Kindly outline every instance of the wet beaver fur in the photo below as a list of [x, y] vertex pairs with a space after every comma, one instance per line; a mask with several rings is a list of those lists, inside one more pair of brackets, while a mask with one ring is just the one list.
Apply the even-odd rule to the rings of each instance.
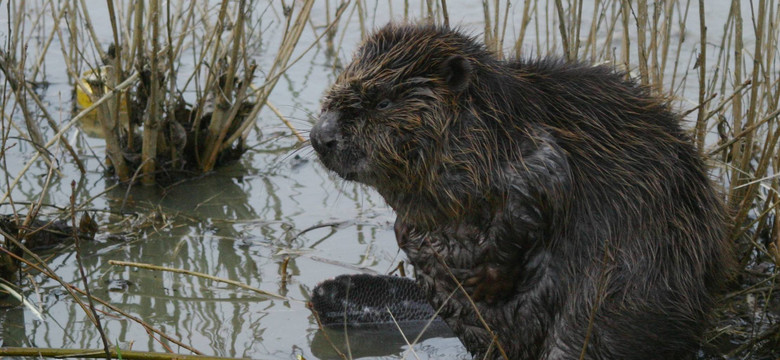
[[321, 115], [311, 132], [311, 143], [325, 166], [342, 177], [374, 187], [397, 213], [395, 229], [398, 244], [414, 266], [416, 279], [433, 305], [476, 358], [545, 359], [685, 359], [696, 351], [716, 291], [730, 262], [723, 207], [708, 178], [705, 166], [668, 103], [609, 67], [550, 59], [501, 61], [476, 40], [451, 29], [435, 26], [389, 24], [366, 39], [324, 98]]

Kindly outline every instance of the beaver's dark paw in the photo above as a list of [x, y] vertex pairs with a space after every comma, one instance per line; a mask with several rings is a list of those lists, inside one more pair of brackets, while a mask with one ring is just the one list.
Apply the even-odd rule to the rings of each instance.
[[490, 304], [497, 304], [510, 297], [511, 293], [514, 289], [514, 276], [512, 272], [507, 271], [496, 265], [483, 265], [474, 269], [474, 274], [463, 282], [463, 285], [474, 301], [483, 302]]
[[404, 249], [409, 239], [409, 226], [404, 223], [397, 218], [394, 225], [394, 230], [396, 238], [398, 245], [401, 249]]

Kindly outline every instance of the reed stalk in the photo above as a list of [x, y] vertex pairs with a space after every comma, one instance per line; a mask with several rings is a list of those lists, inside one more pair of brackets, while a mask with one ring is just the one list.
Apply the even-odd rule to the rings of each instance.
[[216, 277], [211, 275], [189, 270], [179, 269], [149, 264], [113, 260], [109, 260], [109, 264], [119, 266], [126, 266], [146, 269], [156, 271], [162, 271], [178, 273], [198, 277], [229, 284], [248, 290], [252, 291], [261, 295], [285, 300], [289, 300], [284, 296], [259, 289], [250, 286], [233, 280]]
[[[98, 112], [101, 119], [100, 124], [102, 128], [106, 145], [106, 154], [117, 175], [121, 181], [127, 181], [129, 177], [130, 172], [123, 155], [123, 150], [119, 138], [118, 119], [112, 111], [112, 100], [116, 97], [112, 97], [98, 107]], [[95, 98], [100, 98], [104, 96], [104, 86], [106, 85], [102, 76], [98, 76], [98, 80], [90, 84]]]
[[567, 60], [572, 61], [576, 59], [571, 45], [568, 40], [569, 36], [567, 33], [565, 15], [564, 9], [561, 0], [555, 0], [556, 10], [557, 8], [559, 30], [562, 41], [561, 42], [563, 46], [563, 52]]
[[[285, 72], [289, 64], [293, 51], [297, 45], [312, 8], [314, 4], [314, 0], [306, 0], [299, 11], [294, 23], [285, 34], [279, 50], [276, 55], [272, 66], [268, 73], [266, 82], [257, 89], [254, 94], [257, 99], [257, 101], [247, 116], [245, 121], [240, 124], [238, 130], [225, 142], [228, 144], [239, 137], [246, 137], [246, 131], [253, 122], [249, 119], [254, 119], [262, 108], [279, 79]], [[337, 13], [334, 17], [334, 24], [340, 18], [347, 6], [338, 8]], [[287, 19], [291, 19], [293, 15], [291, 11]], [[362, 12], [360, 8], [358, 4], [358, 12]]]
[[[525, 38], [526, 31], [531, 19], [531, 13], [530, 15], [531, 5], [531, 0], [527, 0], [523, 2], [523, 7], [522, 20], [520, 26], [519, 34], [515, 44], [515, 58], [521, 58], [523, 46], [522, 45]], [[536, 1], [533, 2], [536, 3]]]
[[495, 42], [493, 38], [491, 14], [489, 6], [488, 0], [482, 0], [483, 11], [484, 21], [484, 39], [486, 48], [495, 52], [496, 46]]
[[704, 0], [699, 0], [699, 13], [700, 35], [700, 49], [696, 64], [699, 70], [699, 103], [701, 107], [698, 113], [696, 124], [696, 139], [698, 148], [703, 148], [706, 134], [706, 122], [703, 117], [706, 113], [706, 105], [704, 101], [706, 96], [707, 58], [707, 28], [705, 22], [705, 13]]
[[656, 84], [658, 89], [664, 89], [664, 77], [666, 70], [670, 45], [671, 41], [672, 27], [674, 23], [672, 19], [674, 12], [674, 3], [669, 2], [665, 5], [664, 22], [661, 26], [662, 48], [660, 56], [660, 68], [658, 71]]
[[[245, 0], [239, 1], [238, 21], [236, 24], [236, 31], [233, 35], [232, 51], [228, 60], [228, 67], [224, 75], [220, 74], [219, 76], [224, 78], [224, 84], [221, 88], [216, 86], [217, 92], [215, 95], [217, 102], [209, 124], [205, 147], [205, 161], [202, 165], [203, 171], [208, 171], [212, 170], [216, 162], [217, 155], [222, 147], [225, 136], [230, 124], [235, 116], [236, 112], [231, 110], [231, 103], [235, 102], [240, 104], [245, 99], [241, 98], [233, 99], [233, 91], [239, 59], [239, 51], [241, 46], [244, 23], [244, 18], [243, 14], [246, 6]], [[220, 12], [220, 22], [224, 19], [226, 2], [223, 2]], [[251, 80], [251, 74], [249, 79], [245, 79], [244, 84], [248, 85]], [[233, 109], [238, 110], [239, 106], [232, 106]]]
[[[155, 178], [158, 138], [158, 134], [160, 123], [160, 100], [162, 97], [159, 74], [160, 64], [159, 56], [160, 46], [159, 42], [160, 32], [160, 0], [151, 0], [149, 13], [150, 19], [149, 23], [152, 29], [150, 61], [150, 74], [149, 109], [148, 113], [144, 116], [144, 126], [142, 150], [142, 166], [143, 171], [142, 184], [147, 185], [153, 185], [156, 183]], [[127, 179], [120, 176], [122, 180]]]
[[621, 2], [620, 9], [621, 7], [621, 16], [623, 32], [622, 43], [621, 41], [622, 55], [622, 65], [626, 72], [630, 71], [631, 67], [630, 60], [630, 32], [629, 25], [630, 13], [629, 4], [625, 2]]
[[[572, 25], [572, 42], [571, 47], [573, 50], [573, 54], [572, 58], [575, 59], [579, 58], [580, 38], [580, 34], [582, 23], [582, 14], [583, 0], [575, 0], [572, 7], [576, 8], [576, 14], [574, 14], [574, 19]], [[594, 13], [596, 13], [595, 9], [598, 7], [594, 7]]]
[[[766, 0], [760, 0], [758, 10], [754, 15], [757, 19], [755, 30], [755, 45], [753, 55], [753, 68], [751, 80], [752, 85], [748, 108], [744, 127], [750, 128], [756, 120], [758, 107], [758, 92], [760, 88], [760, 76], [763, 45], [763, 41], [765, 38]], [[746, 182], [744, 177], [737, 173], [737, 176], [731, 179], [731, 189], [728, 201], [729, 208], [736, 212], [733, 233], [737, 232], [752, 206], [753, 193], [754, 187], [751, 186], [746, 189], [741, 188], [741, 185]], [[752, 153], [753, 140], [755, 135], [754, 132], [748, 132], [744, 139], [742, 156], [737, 165], [742, 171], [742, 173], [750, 173], [750, 164]]]
[[[98, 358], [105, 357], [106, 353], [102, 350], [94, 349], [65, 349], [43, 348], [32, 347], [28, 348], [16, 347], [0, 347], [0, 356], [26, 357], [43, 358], [41, 357], [63, 358]], [[197, 355], [190, 355], [171, 353], [161, 353], [124, 350], [114, 347], [109, 350], [109, 354], [112, 359], [143, 360], [236, 360], [240, 358], [232, 358]]]
[[647, 20], [648, 16], [647, 11], [647, 0], [638, 0], [637, 5], [636, 28], [637, 40], [636, 44], [637, 48], [639, 71], [639, 80], [642, 85], [648, 85], [650, 78], [648, 68], [648, 62], [649, 58], [648, 53], [646, 36], [647, 28]]

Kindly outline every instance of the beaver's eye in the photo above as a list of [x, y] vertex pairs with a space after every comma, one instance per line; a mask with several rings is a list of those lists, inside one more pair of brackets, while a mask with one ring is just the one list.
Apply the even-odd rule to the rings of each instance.
[[383, 99], [383, 100], [379, 102], [376, 106], [376, 109], [379, 110], [383, 110], [389, 108], [391, 104], [391, 101], [388, 99]]

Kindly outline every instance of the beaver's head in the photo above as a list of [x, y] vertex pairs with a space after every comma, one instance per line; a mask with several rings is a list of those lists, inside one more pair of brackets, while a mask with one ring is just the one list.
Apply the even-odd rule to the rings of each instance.
[[468, 37], [449, 29], [433, 26], [419, 26], [390, 24], [369, 37], [359, 48], [352, 61], [339, 76], [324, 98], [321, 115], [310, 133], [311, 143], [325, 166], [347, 180], [353, 180], [375, 187], [382, 193], [393, 192], [416, 193], [431, 185], [440, 174], [442, 165], [452, 161], [451, 136], [460, 135], [452, 131], [457, 114], [462, 111], [459, 100], [474, 81], [478, 56], [485, 53], [483, 47]]

